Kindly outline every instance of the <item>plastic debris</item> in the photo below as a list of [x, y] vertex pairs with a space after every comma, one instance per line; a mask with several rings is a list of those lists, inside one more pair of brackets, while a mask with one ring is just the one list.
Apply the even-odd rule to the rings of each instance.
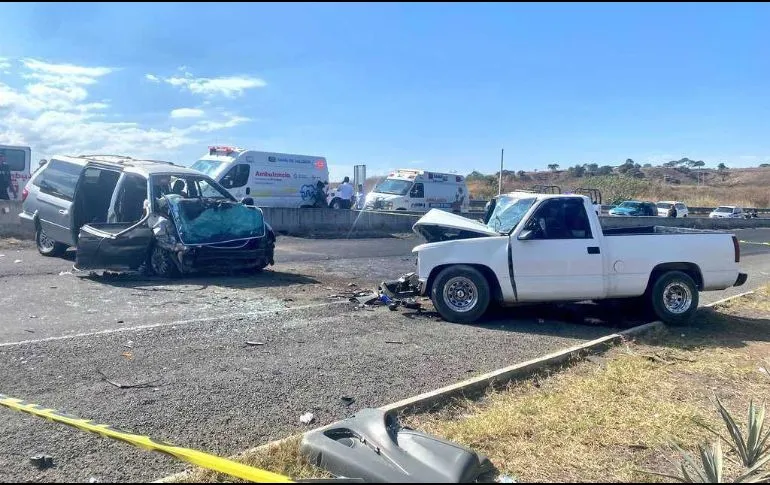
[[309, 424], [313, 422], [315, 418], [313, 414], [308, 412], [299, 417], [301, 423], [305, 424]]
[[59, 274], [59, 276], [70, 275], [73, 273], [70, 271], [61, 271]]
[[251, 346], [262, 346], [266, 344], [264, 342], [248, 341], [247, 340], [246, 345]]
[[342, 396], [341, 399], [344, 405], [348, 406], [352, 405], [355, 401], [355, 399], [351, 397], [346, 396]]
[[30, 460], [38, 469], [43, 470], [54, 466], [53, 457], [46, 455], [37, 455], [30, 458]]
[[19, 259], [15, 260], [14, 261], [15, 265], [16, 263], [20, 263], [23, 261]]

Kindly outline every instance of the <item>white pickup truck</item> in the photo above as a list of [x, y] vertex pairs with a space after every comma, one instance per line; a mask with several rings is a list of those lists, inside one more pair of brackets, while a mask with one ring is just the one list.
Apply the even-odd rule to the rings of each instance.
[[699, 291], [720, 290], [744, 284], [748, 275], [739, 272], [740, 250], [737, 238], [731, 234], [722, 232], [654, 226], [603, 230], [590, 200], [586, 196], [539, 194], [516, 192], [500, 196], [487, 224], [443, 211], [431, 210], [414, 225], [413, 230], [429, 242], [413, 248], [418, 260], [419, 293], [430, 296], [439, 314], [446, 320], [457, 323], [472, 323], [483, 315], [491, 301], [495, 300], [505, 306], [542, 302], [624, 299], [643, 300], [659, 319], [670, 324], [681, 324], [691, 320], [698, 306]]

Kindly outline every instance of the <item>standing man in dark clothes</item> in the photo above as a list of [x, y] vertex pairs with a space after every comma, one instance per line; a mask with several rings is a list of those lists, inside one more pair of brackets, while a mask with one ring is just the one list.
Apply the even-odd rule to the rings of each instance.
[[[9, 189], [13, 190], [11, 183], [11, 175], [9, 166], [6, 163], [4, 157], [0, 156], [0, 200], [10, 200], [9, 193], [8, 195]], [[14, 198], [16, 197], [14, 193]]]

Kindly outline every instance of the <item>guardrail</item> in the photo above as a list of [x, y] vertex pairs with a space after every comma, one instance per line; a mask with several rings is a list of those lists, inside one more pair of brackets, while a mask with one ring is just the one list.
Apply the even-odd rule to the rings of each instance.
[[[471, 199], [469, 202], [470, 206], [472, 212], [482, 211], [489, 200]], [[716, 207], [687, 207], [690, 214], [708, 214], [713, 211]], [[762, 208], [743, 207], [744, 212], [757, 210], [758, 214], [765, 214], [770, 215], [770, 208], [760, 209]], [[602, 205], [602, 210], [607, 211], [616, 206], [614, 205]]]

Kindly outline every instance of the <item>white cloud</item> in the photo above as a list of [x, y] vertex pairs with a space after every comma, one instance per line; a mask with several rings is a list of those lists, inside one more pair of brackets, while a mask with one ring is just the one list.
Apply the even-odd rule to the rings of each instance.
[[[104, 119], [110, 107], [109, 100], [89, 100], [89, 88], [117, 69], [102, 67], [86, 67], [69, 64], [54, 64], [32, 59], [23, 59], [21, 77], [29, 82], [21, 88], [13, 88], [0, 82], [0, 143], [30, 145], [37, 158], [46, 158], [56, 154], [77, 154], [91, 152], [123, 153], [128, 155], [158, 158], [168, 157], [182, 146], [207, 142], [196, 138], [202, 134], [233, 127], [251, 120], [233, 114], [222, 113], [209, 120], [197, 122], [184, 128], [173, 126], [152, 127], [129, 121], [111, 122]], [[172, 117], [191, 117], [203, 111], [189, 108], [172, 111]]]
[[10, 63], [8, 58], [0, 57], [0, 70], [5, 70], [10, 68], [11, 67], [11, 63]]
[[195, 118], [200, 117], [204, 115], [204, 111], [200, 109], [192, 108], [180, 108], [178, 109], [173, 109], [170, 113], [171, 118]]
[[146, 74], [145, 77], [145, 79], [149, 80], [149, 81], [157, 83], [160, 82], [160, 79], [156, 76], [152, 74]]
[[243, 95], [246, 90], [251, 89], [264, 87], [268, 84], [262, 79], [248, 76], [233, 76], [213, 78], [197, 78], [185, 71], [182, 76], [175, 76], [168, 78], [160, 78], [149, 73], [145, 77], [154, 81], [161, 80], [172, 86], [187, 90], [193, 93], [208, 96], [220, 95], [232, 98]]

